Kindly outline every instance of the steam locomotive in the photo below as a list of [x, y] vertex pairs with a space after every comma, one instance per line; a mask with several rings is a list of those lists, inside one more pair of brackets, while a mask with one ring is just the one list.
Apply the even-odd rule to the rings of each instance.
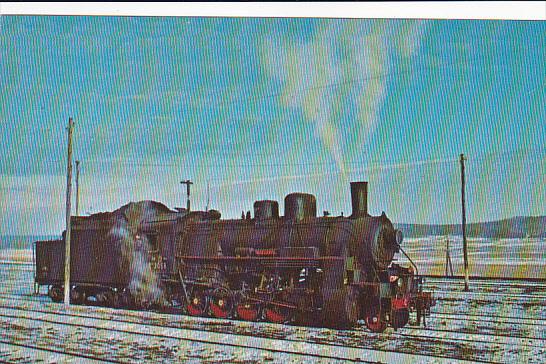
[[[362, 319], [372, 332], [383, 332], [388, 325], [399, 329], [408, 323], [411, 312], [416, 312], [418, 325], [435, 303], [429, 292], [423, 292], [423, 283], [414, 265], [404, 267], [392, 261], [396, 253], [401, 253], [402, 233], [394, 228], [384, 212], [379, 216], [369, 216], [367, 209], [367, 182], [351, 182], [352, 214], [347, 217], [317, 216], [315, 196], [304, 193], [290, 193], [284, 200], [284, 216], [279, 216], [279, 203], [271, 200], [255, 201], [253, 218], [245, 214], [239, 219], [223, 220], [218, 210], [192, 211], [182, 208], [172, 210], [157, 202], [149, 201], [128, 204], [113, 212], [71, 217], [70, 298], [73, 303], [136, 308], [172, 306], [179, 307], [188, 315], [283, 323], [349, 328]], [[65, 239], [60, 240], [36, 242], [36, 265], [35, 284], [47, 287], [49, 296], [58, 303], [63, 299]]]

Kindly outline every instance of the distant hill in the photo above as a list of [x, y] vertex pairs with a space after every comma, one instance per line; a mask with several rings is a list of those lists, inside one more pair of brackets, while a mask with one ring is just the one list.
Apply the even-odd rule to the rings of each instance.
[[[496, 221], [467, 224], [467, 236], [472, 237], [495, 238], [523, 238], [527, 237], [546, 238], [546, 216], [530, 216], [528, 217], [517, 217]], [[427, 224], [418, 224], [394, 223], [396, 228], [402, 230], [405, 237], [414, 237], [414, 238], [438, 235], [462, 235], [461, 224], [435, 224], [431, 225]], [[0, 235], [0, 249], [31, 249], [33, 242], [41, 240], [49, 240], [60, 239], [60, 236], [54, 235]]]
[[[546, 238], [546, 216], [530, 216], [528, 217], [516, 217], [497, 221], [467, 224], [467, 237], [498, 238], [520, 238], [529, 237]], [[399, 223], [394, 225], [403, 232], [405, 237], [422, 237], [432, 235], [462, 235], [462, 229], [460, 224], [438, 225], [414, 224]]]

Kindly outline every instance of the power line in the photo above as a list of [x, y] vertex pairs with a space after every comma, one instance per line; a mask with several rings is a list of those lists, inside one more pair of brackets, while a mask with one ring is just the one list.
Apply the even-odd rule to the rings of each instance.
[[[493, 69], [505, 68], [509, 65], [505, 63], [498, 64], [485, 68], [479, 68], [473, 67], [478, 64], [478, 58], [476, 58], [471, 60], [471, 62], [453, 62], [437, 65], [439, 64], [426, 64], [417, 69], [408, 66], [407, 69], [391, 72], [385, 72], [365, 77], [361, 77], [317, 86], [307, 87], [302, 90], [296, 90], [288, 95], [292, 96], [298, 92], [303, 91], [307, 92], [321, 89], [336, 88], [350, 84], [366, 82], [377, 79], [398, 76], [411, 73], [418, 75], [433, 68], [439, 68], [470, 67], [474, 69], [488, 70]], [[227, 106], [235, 104], [247, 103], [252, 103], [260, 100], [271, 99], [287, 94], [283, 91], [280, 91], [257, 97], [242, 98], [227, 102], [216, 102], [214, 106]], [[202, 108], [204, 105], [191, 105], [191, 107], [197, 107]], [[220, 90], [213, 92], [216, 93], [220, 93]], [[210, 106], [210, 101], [205, 106]]]
[[[423, 165], [429, 165], [454, 163], [459, 160], [455, 158], [444, 158], [410, 161], [384, 161], [380, 162], [354, 161], [344, 163], [345, 166], [364, 165], [369, 165], [365, 168], [385, 169], [402, 168]], [[177, 162], [144, 162], [120, 160], [98, 160], [90, 159], [85, 161], [87, 165], [118, 165], [138, 167], [171, 167], [175, 168], [180, 167], [181, 164]], [[523, 154], [530, 155], [541, 155], [546, 153], [546, 148], [538, 148], [521, 148], [509, 150], [482, 153], [474, 156], [470, 153], [466, 160], [477, 162], [496, 156], [511, 155], [519, 155]], [[232, 163], [229, 167], [287, 167], [318, 166], [326, 166], [339, 167], [336, 162], [317, 161], [315, 162], [292, 162], [270, 163]], [[225, 162], [212, 163], [200, 160], [199, 166], [226, 166]], [[51, 164], [63, 162], [60, 160], [41, 160], [36, 164]], [[225, 156], [219, 155], [212, 159], [233, 159], [234, 156]], [[242, 154], [235, 156], [241, 158], [255, 156], [254, 154]], [[270, 154], [263, 154], [262, 156], [270, 156]], [[148, 172], [155, 173], [153, 170]]]
[[[271, 167], [323, 167], [319, 173], [317, 168], [310, 172], [301, 172], [290, 175], [276, 175], [254, 178], [243, 179], [229, 183], [217, 183], [210, 186], [215, 188], [231, 185], [235, 185], [272, 182], [282, 180], [313, 179], [328, 176], [334, 177], [339, 176], [349, 176], [359, 173], [372, 173], [393, 170], [401, 170], [411, 168], [418, 172], [421, 168], [437, 167], [448, 168], [457, 164], [458, 158], [441, 158], [435, 159], [410, 161], [386, 162], [381, 163], [375, 162], [356, 161], [345, 163], [342, 171], [338, 164], [333, 162], [325, 162], [293, 163], [289, 162], [279, 163], [234, 163], [230, 165], [220, 164], [225, 167], [224, 172], [237, 170], [240, 176], [249, 175], [251, 171], [241, 174], [240, 168]], [[546, 148], [523, 148], [501, 151], [495, 151], [484, 153], [468, 158], [470, 162], [479, 163], [486, 161], [487, 165], [503, 165], [507, 162], [498, 158], [502, 156], [517, 156], [523, 154], [534, 156], [543, 156], [546, 152]], [[182, 165], [176, 162], [164, 163], [154, 163], [117, 160], [83, 160], [88, 166], [87, 171], [101, 170], [101, 166], [117, 165], [135, 167], [153, 167], [172, 168], [173, 172]], [[168, 173], [159, 173], [158, 169], [133, 169], [119, 174], [120, 177], [137, 175], [144, 176], [153, 176], [163, 180]], [[226, 177], [222, 176], [214, 177], [208, 175], [208, 181], [223, 181]], [[127, 186], [110, 186], [108, 190], [118, 190], [127, 189]], [[219, 166], [215, 163], [204, 163], [200, 162], [199, 167]], [[366, 165], [362, 168], [349, 168], [355, 165], [359, 166]], [[41, 161], [47, 163], [57, 162], [57, 160]]]
[[523, 154], [530, 155], [540, 155], [546, 153], [546, 148], [542, 147], [537, 147], [535, 148], [520, 148], [502, 151], [495, 151], [491, 152], [481, 153], [473, 157], [467, 157], [467, 160], [474, 161], [482, 161], [488, 158], [493, 156], [512, 155], [519, 155]]

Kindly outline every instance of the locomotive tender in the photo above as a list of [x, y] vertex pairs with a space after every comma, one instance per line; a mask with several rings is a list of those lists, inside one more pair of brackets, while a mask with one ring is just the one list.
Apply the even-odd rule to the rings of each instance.
[[[294, 193], [287, 195], [284, 201], [284, 216], [279, 216], [279, 204], [275, 201], [267, 200], [254, 202], [254, 218], [222, 220], [218, 211], [189, 211], [185, 209], [171, 210], [159, 203], [150, 201], [129, 204], [113, 212], [72, 218], [71, 259], [71, 302], [121, 307], [180, 306], [189, 315], [239, 319], [251, 321], [264, 320], [277, 323], [295, 322], [300, 324], [347, 328], [355, 326], [361, 318], [370, 330], [381, 333], [389, 325], [396, 329], [404, 326], [409, 322], [410, 311], [416, 311], [418, 325], [434, 303], [429, 292], [422, 292], [422, 278], [416, 275], [416, 266], [404, 267], [392, 262], [396, 253], [401, 252], [402, 233], [395, 229], [384, 213], [380, 216], [369, 216], [367, 209], [367, 182], [351, 182], [352, 214], [348, 217], [317, 217], [315, 197], [311, 194]], [[36, 268], [35, 283], [49, 286], [48, 294], [55, 301], [61, 301], [63, 296], [64, 240], [36, 242]]]

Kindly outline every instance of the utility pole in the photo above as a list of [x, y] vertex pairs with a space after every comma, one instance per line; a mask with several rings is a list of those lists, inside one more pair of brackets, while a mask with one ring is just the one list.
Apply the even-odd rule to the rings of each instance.
[[210, 180], [208, 180], [207, 183], [207, 202], [205, 211], [209, 212], [210, 196]]
[[179, 183], [184, 184], [187, 186], [187, 212], [191, 211], [190, 210], [190, 186], [194, 183], [190, 181], [192, 180], [185, 180], [187, 181], [182, 181]]
[[466, 231], [466, 222], [465, 199], [465, 169], [464, 162], [466, 159], [464, 154], [460, 154], [461, 174], [461, 186], [462, 208], [462, 223], [463, 245], [464, 271], [465, 279], [465, 286], [464, 290], [469, 292], [469, 283], [468, 260], [467, 248]]
[[69, 118], [68, 133], [68, 146], [67, 169], [67, 180], [66, 203], [66, 223], [65, 246], [65, 259], [64, 282], [64, 304], [69, 306], [70, 302], [70, 261], [71, 215], [71, 189], [72, 167], [72, 137], [74, 125], [72, 118]]
[[446, 256], [445, 275], [447, 278], [448, 274], [448, 270], [449, 268], [450, 276], [453, 277], [453, 268], [451, 259], [450, 255], [449, 238], [450, 237], [446, 237]]
[[79, 216], [79, 176], [80, 168], [79, 170], [80, 161], [78, 160], [77, 159], [75, 163], [76, 165], [76, 203], [75, 212], [76, 216]]

